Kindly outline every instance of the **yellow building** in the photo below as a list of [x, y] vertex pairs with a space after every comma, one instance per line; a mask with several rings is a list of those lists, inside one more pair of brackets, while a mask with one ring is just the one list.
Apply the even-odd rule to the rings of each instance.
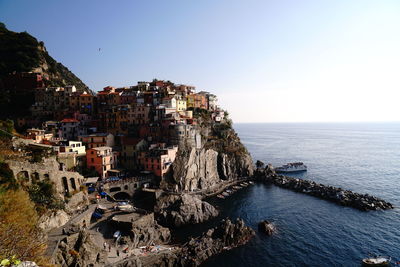
[[194, 108], [195, 106], [195, 97], [192, 93], [192, 95], [187, 95], [187, 100], [186, 107], [189, 108]]

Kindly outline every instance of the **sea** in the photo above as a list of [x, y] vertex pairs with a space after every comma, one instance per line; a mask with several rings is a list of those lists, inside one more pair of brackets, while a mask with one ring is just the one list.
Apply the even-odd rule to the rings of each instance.
[[[203, 266], [361, 266], [361, 260], [371, 254], [388, 256], [392, 257], [393, 267], [400, 258], [400, 153], [400, 123], [268, 123], [258, 124], [235, 124], [234, 128], [252, 156], [254, 161], [258, 160], [277, 166], [290, 162], [301, 161], [308, 166], [308, 172], [290, 175], [302, 179], [310, 179], [323, 184], [335, 186], [361, 193], [367, 193], [381, 198], [394, 204], [395, 210], [365, 212], [271, 185], [257, 184], [242, 189], [226, 199], [211, 198], [207, 200], [221, 211], [218, 218], [194, 227], [188, 227], [181, 231], [195, 235], [218, 223], [221, 219], [227, 217], [231, 219], [241, 218], [256, 231], [256, 236], [245, 245], [222, 253], [209, 259]], [[257, 231], [257, 223], [266, 219], [273, 222], [278, 230], [273, 236], [265, 236]]]

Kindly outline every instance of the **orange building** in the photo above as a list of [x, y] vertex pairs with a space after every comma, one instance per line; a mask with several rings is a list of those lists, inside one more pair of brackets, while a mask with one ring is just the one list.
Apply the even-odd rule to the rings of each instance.
[[107, 172], [115, 168], [117, 164], [117, 153], [112, 151], [112, 147], [98, 147], [87, 150], [86, 153], [87, 166], [89, 169], [91, 168], [95, 170], [99, 174], [101, 178], [103, 178], [107, 177]]
[[191, 95], [187, 95], [187, 105], [186, 103], [187, 108], [195, 108], [208, 109], [208, 102], [206, 96], [201, 94], [189, 94]]

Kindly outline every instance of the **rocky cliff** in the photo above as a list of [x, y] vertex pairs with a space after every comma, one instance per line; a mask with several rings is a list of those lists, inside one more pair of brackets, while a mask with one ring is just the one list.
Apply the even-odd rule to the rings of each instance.
[[106, 253], [97, 246], [92, 239], [89, 233], [85, 231], [80, 231], [80, 232], [64, 238], [60, 243], [58, 247], [57, 251], [55, 255], [55, 263], [61, 266], [104, 266], [106, 263]]
[[249, 227], [245, 226], [243, 220], [237, 220], [236, 222], [232, 222], [228, 219], [221, 222], [217, 227], [210, 229], [199, 237], [192, 239], [180, 247], [172, 251], [162, 252], [146, 257], [142, 257], [134, 256], [115, 264], [112, 266], [119, 267], [162, 266], [198, 266], [212, 256], [222, 252], [222, 251], [231, 249], [244, 244], [250, 240], [256, 233]]
[[172, 188], [177, 191], [192, 191], [211, 188], [224, 180], [230, 180], [253, 175], [253, 163], [250, 155], [231, 126], [231, 122], [227, 120], [220, 123], [214, 123], [210, 122], [202, 123], [199, 130], [200, 133], [208, 133], [208, 136], [202, 135], [202, 144], [200, 149], [186, 144], [180, 144], [178, 155], [173, 164], [172, 169], [171, 178], [161, 186]]
[[181, 195], [166, 195], [159, 198], [156, 205], [155, 210], [157, 214], [157, 218], [162, 224], [170, 226], [177, 227], [181, 226], [185, 224], [194, 224], [202, 222], [214, 217], [218, 215], [218, 211], [210, 204], [197, 198], [197, 197], [185, 194]]

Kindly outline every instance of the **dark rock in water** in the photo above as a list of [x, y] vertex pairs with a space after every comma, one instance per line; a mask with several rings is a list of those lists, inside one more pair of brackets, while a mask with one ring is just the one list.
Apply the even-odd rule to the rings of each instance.
[[235, 223], [232, 222], [228, 219], [224, 219], [220, 224], [220, 225], [205, 232], [201, 237], [192, 239], [182, 246], [180, 264], [183, 266], [198, 266], [210, 257], [219, 253], [224, 250], [228, 250], [246, 243], [254, 236], [255, 232], [249, 227], [245, 226], [243, 220], [238, 219]]
[[184, 194], [182, 195], [166, 195], [161, 197], [157, 200], [157, 204], [155, 208], [155, 212], [157, 213], [157, 218], [162, 224], [174, 227], [178, 227], [187, 224], [194, 224], [206, 221], [218, 215], [218, 211], [210, 204], [196, 197], [191, 195]]
[[273, 224], [267, 220], [263, 220], [265, 221], [261, 221], [258, 225], [258, 230], [263, 233], [270, 236], [271, 235], [275, 232], [275, 228]]

